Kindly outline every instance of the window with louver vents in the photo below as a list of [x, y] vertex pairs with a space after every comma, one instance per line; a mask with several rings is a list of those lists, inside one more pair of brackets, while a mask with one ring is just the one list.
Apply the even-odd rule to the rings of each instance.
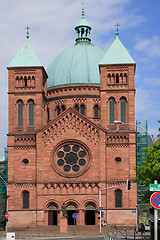
[[124, 97], [123, 96], [120, 100], [121, 116], [121, 122], [124, 122], [125, 124], [126, 120], [126, 98]]
[[119, 189], [118, 188], [115, 192], [115, 207], [122, 207], [122, 191]]
[[29, 192], [27, 191], [23, 191], [22, 196], [23, 194], [23, 209], [28, 209], [29, 207]]
[[18, 126], [23, 126], [23, 102], [24, 101], [20, 100], [18, 102]]
[[34, 101], [33, 100], [29, 100], [28, 104], [29, 116], [29, 126], [34, 126]]
[[109, 100], [109, 122], [110, 124], [114, 123], [115, 117], [115, 100], [112, 96]]

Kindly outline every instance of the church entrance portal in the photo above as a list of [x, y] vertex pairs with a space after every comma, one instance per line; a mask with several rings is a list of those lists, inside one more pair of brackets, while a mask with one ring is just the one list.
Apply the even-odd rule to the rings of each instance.
[[55, 210], [49, 210], [48, 213], [48, 225], [57, 225], [57, 211]]
[[[76, 214], [75, 210], [69, 210], [67, 211], [68, 215], [68, 225], [74, 225], [74, 220], [72, 216], [75, 212]], [[76, 225], [76, 221], [75, 219], [75, 223]]]
[[94, 202], [90, 202], [86, 204], [85, 209], [86, 207], [85, 216], [85, 225], [95, 225], [96, 221], [95, 223], [95, 216], [96, 208], [97, 208], [95, 203]]
[[95, 210], [86, 210], [85, 215], [85, 225], [95, 225]]

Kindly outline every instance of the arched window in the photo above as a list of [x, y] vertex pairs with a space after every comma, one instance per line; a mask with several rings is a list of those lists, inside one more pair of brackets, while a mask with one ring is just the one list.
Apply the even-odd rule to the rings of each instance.
[[57, 112], [57, 116], [60, 115], [60, 107], [58, 105], [56, 108]]
[[94, 107], [94, 117], [97, 118], [99, 117], [99, 106], [96, 104]]
[[63, 104], [62, 106], [61, 109], [62, 107], [62, 112], [66, 110], [66, 108]]
[[23, 101], [22, 100], [18, 100], [18, 126], [23, 126]]
[[109, 122], [110, 124], [114, 123], [115, 117], [115, 100], [112, 96], [109, 100]]
[[116, 83], [119, 83], [119, 76], [120, 75], [116, 74]]
[[84, 28], [82, 28], [81, 31], [81, 37], [85, 36], [84, 35]]
[[126, 120], [126, 99], [127, 98], [123, 97], [120, 99], [120, 103], [121, 117], [121, 122], [124, 122], [125, 124]]
[[23, 197], [23, 209], [28, 209], [29, 207], [29, 192], [27, 191], [23, 191], [22, 195]]
[[122, 191], [119, 189], [118, 188], [115, 192], [115, 207], [122, 207]]
[[128, 74], [124, 73], [124, 82], [127, 83], [127, 75]]
[[47, 107], [47, 121], [51, 120], [50, 119], [50, 114], [49, 107]]
[[34, 101], [33, 100], [29, 100], [28, 105], [28, 116], [29, 120], [28, 118], [29, 122], [29, 126], [34, 126]]
[[75, 108], [75, 110], [79, 112], [79, 105], [77, 103], [74, 108]]
[[27, 85], [27, 77], [25, 75], [24, 80], [25, 88]]
[[111, 83], [111, 74], [108, 74], [108, 83]]
[[82, 104], [80, 107], [80, 111], [82, 115], [85, 115], [85, 106]]

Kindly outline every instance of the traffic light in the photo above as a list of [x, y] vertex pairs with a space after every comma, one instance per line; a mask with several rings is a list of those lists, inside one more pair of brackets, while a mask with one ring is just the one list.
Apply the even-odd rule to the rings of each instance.
[[100, 219], [100, 211], [97, 213], [99, 214], [98, 219]]
[[126, 189], [129, 190], [131, 189], [131, 181], [130, 181], [127, 179], [126, 185]]
[[102, 210], [101, 212], [101, 218], [105, 217], [104, 216], [104, 212]]

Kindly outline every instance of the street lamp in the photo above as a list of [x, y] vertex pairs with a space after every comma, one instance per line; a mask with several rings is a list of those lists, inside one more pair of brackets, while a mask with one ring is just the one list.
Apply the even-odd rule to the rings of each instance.
[[114, 120], [114, 123], [117, 124], [122, 124], [134, 126], [138, 127], [145, 131], [147, 134], [148, 132], [148, 134], [150, 137], [152, 141], [153, 144], [155, 141], [152, 135], [144, 128], [143, 127], [136, 124], [134, 124], [123, 122], [116, 120]]
[[[6, 188], [6, 214], [8, 211], [8, 197], [9, 197], [7, 193], [7, 184], [3, 177], [1, 175], [0, 178], [4, 184]], [[8, 228], [7, 224], [7, 220], [6, 223], [6, 239], [7, 237], [7, 226]]]

